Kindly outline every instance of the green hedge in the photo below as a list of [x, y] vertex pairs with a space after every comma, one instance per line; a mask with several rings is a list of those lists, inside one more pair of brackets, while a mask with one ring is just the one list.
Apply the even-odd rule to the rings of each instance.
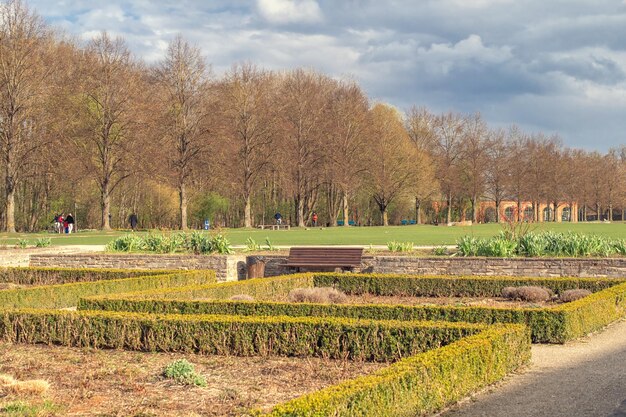
[[366, 376], [350, 380], [295, 399], [277, 406], [269, 413], [257, 412], [257, 414], [275, 417], [315, 417], [319, 416], [350, 417], [381, 416], [408, 417], [429, 414], [461, 399], [469, 394], [498, 380], [530, 360], [530, 346], [525, 325], [495, 325], [477, 335], [468, 337], [442, 348], [429, 351], [403, 360]]
[[286, 297], [291, 290], [298, 287], [310, 287], [314, 285], [314, 276], [310, 273], [295, 274], [268, 278], [259, 278], [247, 280], [204, 285], [193, 285], [177, 288], [167, 288], [156, 290], [150, 290], [139, 292], [132, 294], [120, 294], [120, 297], [143, 298], [147, 297], [161, 299], [227, 299], [234, 295], [243, 294], [247, 294], [259, 299], [265, 299], [270, 300], [277, 297]]
[[418, 276], [391, 274], [346, 274], [326, 273], [324, 274], [314, 274], [314, 285], [318, 287], [332, 286], [348, 294], [371, 294], [385, 296], [478, 297], [489, 297], [500, 296], [503, 288], [507, 286], [521, 286], [526, 285], [543, 286], [551, 289], [557, 293], [568, 289], [583, 288], [595, 292], [605, 289], [624, 281], [615, 279], [599, 278], [575, 278], [565, 277], [543, 278], [526, 277], [482, 276]]
[[361, 319], [386, 320], [424, 320], [481, 323], [524, 323], [530, 327], [533, 342], [562, 343], [567, 340], [565, 317], [564, 313], [551, 308], [504, 308], [437, 306], [415, 306], [370, 304], [358, 305], [264, 302], [206, 301], [132, 299], [104, 296], [106, 297], [90, 297], [81, 299], [78, 306], [79, 310], [126, 311], [159, 314], [225, 314], [253, 316], [267, 316], [282, 315], [299, 317], [343, 317]]
[[147, 351], [196, 352], [207, 354], [238, 355], [245, 356], [257, 355], [308, 356], [342, 359], [376, 361], [392, 361], [431, 349], [437, 348], [486, 329], [484, 325], [461, 323], [402, 321], [364, 321], [342, 318], [317, 318], [226, 316], [212, 315], [153, 315], [134, 313], [90, 312], [73, 312], [53, 310], [0, 311], [0, 339], [11, 343], [42, 343], [81, 347], [114, 348]]
[[[164, 291], [143, 293], [143, 299], [129, 298], [127, 293], [110, 297], [90, 297], [80, 301], [78, 308], [84, 310], [129, 311], [151, 313], [201, 314], [226, 314], [268, 316], [276, 315], [299, 316], [340, 317], [381, 320], [427, 320], [481, 323], [522, 323], [529, 326], [533, 343], [561, 343], [594, 331], [624, 315], [624, 298], [626, 294], [626, 285], [620, 280], [585, 278], [522, 279], [495, 278], [481, 280], [473, 286], [475, 292], [514, 284], [521, 285], [537, 281], [557, 291], [573, 288], [604, 289], [589, 297], [572, 303], [543, 308], [513, 308], [472, 306], [466, 307], [448, 306], [420, 306], [368, 304], [356, 305], [295, 303], [257, 301], [252, 302], [184, 300], [187, 291], [166, 290], [169, 297], [175, 295], [181, 298], [173, 300], [153, 299], [153, 295]], [[306, 274], [301, 274], [290, 280], [286, 277], [230, 283], [223, 291], [215, 292], [220, 286], [205, 286], [200, 290], [208, 299], [217, 299], [236, 294], [262, 295], [265, 299], [278, 282], [282, 293], [286, 293], [290, 287], [306, 286]], [[345, 275], [346, 282], [335, 285], [342, 288], [362, 289], [366, 286], [372, 292], [378, 294], [392, 291], [387, 288], [399, 281], [416, 290], [420, 279], [389, 276], [376, 276], [370, 277]], [[453, 278], [425, 278], [423, 287], [431, 291], [441, 291], [435, 284], [440, 283], [442, 288], [450, 288], [460, 280]], [[334, 275], [316, 275], [310, 274], [318, 285], [332, 285], [338, 278]], [[467, 278], [462, 278], [462, 285], [466, 285]], [[377, 287], [375, 279], [381, 279]]]
[[198, 270], [194, 271], [184, 271], [162, 275], [144, 276], [129, 278], [55, 285], [41, 286], [19, 289], [0, 290], [0, 309], [17, 308], [64, 308], [78, 305], [79, 298], [93, 295], [119, 293], [146, 290], [152, 290], [177, 286], [186, 286], [193, 284], [212, 282], [216, 280], [214, 271]]
[[77, 282], [86, 282], [151, 275], [159, 275], [175, 272], [166, 270], [139, 270], [117, 269], [74, 268], [55, 268], [21, 267], [9, 267], [7, 268], [0, 268], [0, 282], [5, 283], [11, 283], [21, 285], [49, 285], [70, 283]]

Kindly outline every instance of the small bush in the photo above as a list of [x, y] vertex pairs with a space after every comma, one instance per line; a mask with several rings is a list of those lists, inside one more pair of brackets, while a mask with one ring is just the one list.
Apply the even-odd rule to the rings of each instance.
[[185, 385], [193, 385], [203, 387], [208, 386], [205, 377], [196, 373], [193, 364], [184, 359], [173, 362], [164, 368], [163, 375], [166, 377], [174, 380], [178, 383]]
[[239, 294], [237, 295], [233, 295], [232, 297], [228, 298], [233, 301], [255, 301], [254, 297], [251, 296], [246, 294]]
[[117, 238], [108, 243], [106, 247], [108, 251], [120, 252], [124, 252], [139, 251], [144, 249], [144, 240], [138, 236], [129, 234]]
[[24, 249], [28, 247], [29, 243], [30, 242], [26, 239], [21, 239], [21, 238], [17, 240], [16, 245], [17, 248]]
[[252, 252], [261, 250], [261, 246], [251, 237], [248, 237], [246, 240], [246, 251]]
[[567, 290], [562, 292], [559, 297], [560, 300], [565, 303], [575, 301], [582, 298], [586, 297], [592, 294], [591, 291], [584, 289], [573, 289]]
[[331, 287], [318, 287], [314, 288], [297, 288], [290, 291], [288, 296], [289, 302], [302, 303], [336, 304], [340, 304], [345, 302], [347, 298], [344, 293]]
[[537, 302], [546, 301], [550, 300], [552, 296], [552, 292], [548, 289], [543, 287], [533, 286], [522, 286], [518, 287], [504, 287], [502, 290], [502, 297], [512, 300], [518, 300], [530, 302]]
[[437, 256], [445, 256], [448, 254], [448, 250], [446, 246], [441, 246], [439, 247], [435, 247], [433, 250], [433, 254]]
[[387, 243], [387, 246], [390, 252], [409, 252], [413, 250], [414, 244], [413, 242], [402, 242], [392, 241]]
[[42, 247], [47, 247], [51, 246], [51, 239], [49, 238], [40, 238], [35, 240], [35, 247], [41, 248]]

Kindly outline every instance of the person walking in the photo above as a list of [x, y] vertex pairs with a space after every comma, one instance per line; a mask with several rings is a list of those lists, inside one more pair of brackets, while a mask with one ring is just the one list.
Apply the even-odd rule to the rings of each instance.
[[318, 216], [316, 212], [313, 212], [312, 217], [312, 225], [313, 227], [317, 227], [318, 221]]
[[282, 217], [280, 213], [278, 212], [277, 212], [274, 217], [277, 225], [281, 225], [282, 223]]
[[69, 213], [65, 220], [67, 225], [67, 230], [65, 231], [69, 234], [71, 234], [74, 230], [75, 221], [74, 218], [71, 213]]
[[58, 228], [58, 233], [60, 234], [64, 233], [65, 222], [64, 215], [65, 214], [60, 214], [57, 219], [59, 227]]
[[137, 226], [138, 220], [138, 219], [137, 215], [133, 212], [129, 217], [129, 221], [132, 231], [135, 231]]

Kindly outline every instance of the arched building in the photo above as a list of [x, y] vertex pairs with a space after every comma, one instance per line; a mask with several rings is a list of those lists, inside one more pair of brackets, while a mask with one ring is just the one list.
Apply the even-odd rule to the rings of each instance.
[[[550, 222], [554, 221], [559, 222], [578, 222], [578, 205], [576, 202], [570, 203], [561, 202], [556, 205], [556, 214], [554, 204], [539, 203], [535, 209], [532, 203], [527, 201], [521, 202], [518, 217], [518, 206], [516, 201], [507, 200], [500, 202], [499, 217], [501, 221], [527, 221]], [[496, 204], [492, 201], [481, 201], [478, 209], [477, 218], [480, 223], [497, 222], [496, 211]]]

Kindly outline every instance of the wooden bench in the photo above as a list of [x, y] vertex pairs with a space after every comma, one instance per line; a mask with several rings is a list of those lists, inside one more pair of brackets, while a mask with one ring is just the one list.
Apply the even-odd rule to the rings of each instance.
[[277, 230], [290, 230], [290, 225], [288, 224], [279, 224], [281, 225], [276, 224], [272, 224], [266, 225], [265, 226], [264, 224], [256, 226], [262, 230], [266, 229]]
[[301, 268], [325, 270], [341, 268], [341, 270], [350, 270], [361, 266], [363, 252], [363, 248], [327, 247], [292, 247], [289, 253], [289, 257], [286, 266], [296, 268], [299, 272]]

